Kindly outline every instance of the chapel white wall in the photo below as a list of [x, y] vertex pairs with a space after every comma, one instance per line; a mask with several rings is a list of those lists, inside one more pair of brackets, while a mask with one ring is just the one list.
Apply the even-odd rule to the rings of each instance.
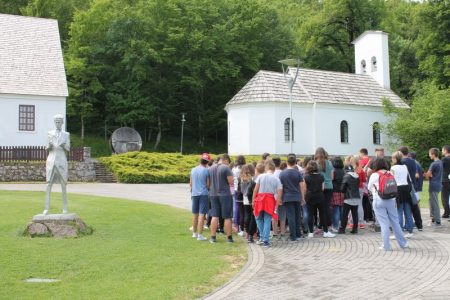
[[[228, 142], [228, 153], [232, 155], [259, 155], [265, 152], [273, 154], [286, 154], [290, 152], [290, 143], [285, 141], [284, 128], [285, 119], [290, 117], [289, 103], [258, 103], [236, 104], [227, 106], [229, 131]], [[299, 154], [310, 153], [312, 150], [312, 143], [313, 132], [311, 129], [312, 123], [311, 104], [303, 104], [293, 103], [294, 134], [293, 152]]]
[[[358, 154], [360, 148], [368, 148], [369, 155], [373, 155], [376, 147], [382, 147], [387, 148], [383, 145], [386, 141], [386, 137], [381, 131], [380, 144], [373, 144], [373, 125], [376, 121], [381, 125], [385, 125], [387, 120], [381, 107], [376, 107], [347, 105], [317, 104], [316, 112], [317, 116], [316, 137], [316, 147], [322, 146], [331, 155], [345, 155]], [[340, 123], [345, 120], [348, 124], [348, 143], [341, 143], [340, 128]]]
[[[65, 97], [22, 95], [0, 94], [0, 146], [45, 146], [47, 138], [47, 131], [54, 129], [53, 115], [59, 114], [66, 115], [66, 101]], [[35, 131], [19, 131], [19, 105], [35, 105]]]

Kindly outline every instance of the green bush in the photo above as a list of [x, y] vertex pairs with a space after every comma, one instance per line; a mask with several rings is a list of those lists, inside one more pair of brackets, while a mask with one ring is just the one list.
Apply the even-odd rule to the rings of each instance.
[[189, 182], [189, 176], [191, 169], [197, 165], [199, 161], [199, 155], [184, 155], [173, 153], [160, 153], [138, 152], [131, 152], [123, 154], [115, 155], [108, 157], [103, 157], [99, 159], [111, 172], [113, 172], [120, 182], [129, 183], [185, 183]]
[[[189, 182], [190, 172], [192, 168], [199, 164], [200, 155], [182, 155], [178, 153], [132, 152], [116, 155], [108, 157], [103, 157], [99, 159], [117, 178], [120, 182], [127, 183], [185, 183]], [[259, 160], [261, 156], [245, 156], [248, 163]], [[211, 155], [214, 160], [218, 155]]]

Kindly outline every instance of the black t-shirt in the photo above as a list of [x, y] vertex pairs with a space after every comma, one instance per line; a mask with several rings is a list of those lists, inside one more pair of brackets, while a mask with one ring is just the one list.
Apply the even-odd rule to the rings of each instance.
[[311, 174], [306, 174], [305, 177], [305, 181], [307, 189], [307, 191], [305, 197], [306, 202], [309, 203], [313, 204], [321, 202], [324, 198], [323, 193], [323, 188], [322, 184], [324, 183], [324, 176], [319, 173], [315, 173]]
[[442, 161], [443, 171], [442, 182], [450, 182], [450, 156], [446, 156], [448, 157], [443, 157], [441, 161]]
[[341, 188], [344, 175], [344, 170], [340, 168], [335, 168], [334, 171], [333, 188], [333, 192], [341, 192]]

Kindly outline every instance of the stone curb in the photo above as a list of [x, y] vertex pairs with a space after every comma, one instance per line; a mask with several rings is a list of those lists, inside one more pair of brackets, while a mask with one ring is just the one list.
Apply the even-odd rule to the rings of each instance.
[[260, 270], [264, 263], [264, 254], [260, 246], [253, 243], [248, 245], [247, 249], [248, 255], [248, 259], [246, 264], [240, 271], [237, 275], [236, 275], [229, 281], [209, 294], [199, 299], [209, 300], [216, 299], [225, 299], [227, 296], [236, 291], [240, 288], [247, 282]]

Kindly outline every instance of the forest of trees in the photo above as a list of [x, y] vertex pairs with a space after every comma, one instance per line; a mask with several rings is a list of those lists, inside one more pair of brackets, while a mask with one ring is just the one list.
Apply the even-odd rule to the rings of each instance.
[[[387, 130], [415, 148], [435, 146], [450, 142], [450, 68], [450, 0], [409, 1], [403, 0], [151, 0], [0, 0], [0, 12], [58, 19], [70, 94], [68, 101], [69, 130], [83, 134], [102, 136], [105, 129], [127, 125], [135, 128], [157, 148], [160, 141], [166, 137], [179, 135], [182, 113], [186, 113], [185, 133], [201, 145], [212, 140], [226, 141], [226, 114], [223, 109], [227, 101], [260, 69], [280, 71], [278, 60], [290, 57], [302, 58], [302, 67], [347, 72], [354, 72], [353, 40], [366, 30], [382, 30], [389, 33], [391, 88], [411, 106], [411, 110], [399, 111], [387, 107], [388, 112], [401, 116], [400, 121], [390, 124]], [[419, 122], [424, 126], [411, 126]]]

